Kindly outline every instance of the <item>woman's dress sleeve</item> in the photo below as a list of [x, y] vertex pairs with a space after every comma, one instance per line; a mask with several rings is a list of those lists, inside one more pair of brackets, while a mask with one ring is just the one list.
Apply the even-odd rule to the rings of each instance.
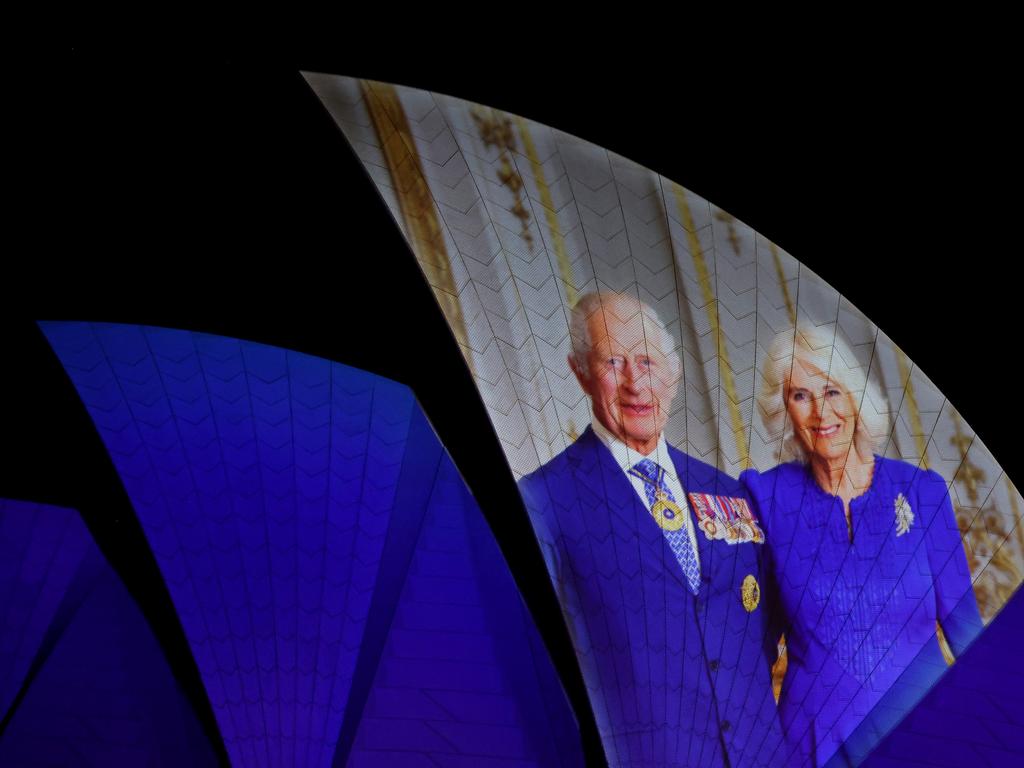
[[934, 471], [926, 471], [920, 480], [919, 499], [928, 529], [926, 535], [927, 555], [932, 576], [938, 620], [954, 655], [958, 658], [983, 628], [972, 585], [970, 571], [945, 480]]

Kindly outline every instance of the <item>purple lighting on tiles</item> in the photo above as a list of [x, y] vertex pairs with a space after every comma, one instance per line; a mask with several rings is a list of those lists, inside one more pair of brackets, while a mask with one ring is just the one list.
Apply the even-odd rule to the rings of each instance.
[[20, 675], [17, 692], [8, 703], [0, 743], [0, 766], [93, 765], [111, 766], [166, 765], [215, 766], [218, 761], [147, 623], [122, 583], [103, 558], [76, 511], [19, 502], [0, 502], [0, 563], [18, 563], [16, 580], [7, 578], [12, 568], [4, 570], [0, 596], [9, 605], [33, 606], [27, 611], [8, 611], [0, 638], [3, 648], [17, 647], [16, 654], [0, 656], [6, 662], [16, 658]]
[[[41, 326], [77, 387], [120, 474], [166, 581], [203, 679], [232, 763], [241, 766], [420, 763], [429, 754], [447, 763], [480, 765], [481, 760], [516, 757], [523, 765], [580, 764], [578, 736], [565, 696], [483, 519], [407, 388], [371, 374], [302, 354], [221, 337], [155, 328], [77, 323], [47, 323]], [[390, 750], [381, 750], [371, 732], [396, 716]], [[411, 703], [427, 697], [434, 708], [417, 709]], [[417, 741], [414, 733], [435, 733], [435, 738]]]

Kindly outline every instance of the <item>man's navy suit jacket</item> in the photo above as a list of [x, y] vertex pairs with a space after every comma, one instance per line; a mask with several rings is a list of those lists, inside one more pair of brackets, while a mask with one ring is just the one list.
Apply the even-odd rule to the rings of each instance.
[[[779, 637], [769, 637], [767, 592], [762, 574], [762, 544], [710, 540], [696, 527], [702, 579], [695, 597], [664, 535], [608, 449], [590, 427], [573, 445], [521, 481], [519, 486], [557, 590], [574, 643], [609, 763], [613, 766], [780, 765], [784, 758], [770, 677], [770, 657]], [[669, 446], [669, 453], [684, 491], [745, 498], [741, 484], [720, 471]], [[747, 576], [754, 576], [764, 593], [753, 612], [744, 607], [740, 589]]]

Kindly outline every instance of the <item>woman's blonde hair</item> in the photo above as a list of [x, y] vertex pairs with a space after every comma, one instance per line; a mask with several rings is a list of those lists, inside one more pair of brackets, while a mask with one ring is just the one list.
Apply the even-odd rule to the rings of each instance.
[[786, 405], [786, 392], [796, 360], [816, 368], [847, 390], [857, 406], [856, 430], [854, 440], [857, 451], [862, 455], [870, 454], [883, 444], [889, 434], [890, 418], [887, 400], [878, 384], [856, 357], [840, 335], [801, 325], [779, 333], [772, 342], [762, 365], [762, 387], [757, 399], [762, 420], [770, 438], [782, 437], [780, 461], [798, 460], [806, 463], [808, 459], [806, 449], [795, 433]]

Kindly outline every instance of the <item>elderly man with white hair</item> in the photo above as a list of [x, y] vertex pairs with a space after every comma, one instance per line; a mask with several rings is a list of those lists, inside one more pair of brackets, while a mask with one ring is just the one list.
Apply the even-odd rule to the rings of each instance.
[[667, 444], [663, 433], [683, 371], [671, 334], [652, 309], [630, 294], [593, 292], [582, 296], [571, 316], [572, 352], [567, 362], [592, 405], [593, 422], [571, 446], [519, 483], [572, 634], [608, 760], [611, 766], [751, 766], [782, 764], [784, 759], [769, 671], [776, 646], [766, 631], [771, 607], [761, 593], [764, 537], [738, 481]]
[[927, 690], [946, 667], [936, 635], [936, 621], [958, 656], [982, 628], [964, 552], [944, 479], [925, 467], [878, 455], [889, 434], [888, 405], [879, 387], [839, 334], [803, 326], [780, 332], [768, 348], [763, 367], [759, 409], [768, 434], [778, 439], [784, 463], [763, 473], [751, 469], [742, 475], [765, 531], [779, 607], [775, 615], [787, 641], [788, 669], [778, 705], [793, 763], [857, 765]]

